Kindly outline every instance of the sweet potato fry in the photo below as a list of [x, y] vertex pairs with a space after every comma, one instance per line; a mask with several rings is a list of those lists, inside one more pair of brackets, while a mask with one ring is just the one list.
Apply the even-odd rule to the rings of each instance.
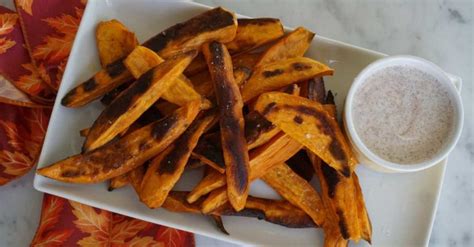
[[262, 55], [262, 53], [256, 52], [246, 52], [234, 56], [233, 55], [232, 60], [234, 68], [243, 67], [253, 70], [258, 60]]
[[162, 57], [166, 59], [178, 52], [193, 50], [199, 50], [202, 44], [213, 41], [225, 43], [234, 39], [237, 28], [237, 21], [234, 13], [223, 8], [219, 7], [207, 11], [188, 20], [170, 27], [147, 41], [142, 45], [156, 52]]
[[262, 177], [262, 180], [274, 189], [284, 198], [294, 205], [296, 205], [309, 215], [317, 225], [321, 226], [324, 222], [325, 216], [324, 206], [320, 196], [316, 191], [307, 181], [300, 177], [285, 164], [281, 163], [272, 167], [265, 172]]
[[265, 64], [259, 67], [256, 67], [251, 76], [245, 85], [242, 90], [242, 97], [245, 103], [246, 102], [263, 93], [275, 90], [296, 82], [306, 80], [317, 76], [328, 75], [333, 75], [333, 70], [327, 66], [309, 58], [301, 57], [296, 57], [283, 60], [280, 60], [269, 64]]
[[131, 85], [135, 82], [135, 79], [132, 78], [132, 79], [124, 83], [110, 91], [104, 94], [100, 101], [103, 105], [107, 106], [116, 98], [117, 98], [120, 93], [124, 91]]
[[222, 217], [217, 215], [213, 215], [215, 214], [211, 215], [210, 215], [214, 221], [214, 222], [218, 228], [221, 232], [227, 235], [230, 235], [227, 230], [226, 230], [222, 220]]
[[96, 41], [100, 60], [102, 67], [105, 67], [113, 62], [126, 56], [138, 45], [138, 41], [134, 33], [130, 31], [121, 23], [117, 20], [113, 19], [114, 20], [100, 22], [97, 26], [96, 33]]
[[[185, 22], [177, 24], [167, 29], [148, 40], [142, 45], [159, 54], [163, 59], [168, 59], [178, 53], [194, 50], [198, 50], [203, 44], [213, 40], [224, 42], [230, 42], [235, 36], [237, 25], [235, 14], [219, 7], [205, 12], [192, 18]], [[121, 58], [108, 65], [106, 69], [99, 71], [95, 76], [79, 85], [66, 94], [62, 100], [61, 104], [68, 107], [77, 107], [82, 106], [94, 100], [124, 83], [132, 77], [123, 64]]]
[[108, 65], [103, 69], [98, 72], [91, 78], [72, 89], [62, 98], [61, 103], [63, 106], [70, 107], [79, 107], [84, 105], [98, 98], [108, 92], [128, 81], [133, 79], [132, 75], [128, 72], [123, 64], [123, 59], [120, 59]]
[[128, 184], [129, 184], [128, 174], [122, 174], [122, 175], [115, 177], [111, 179], [109, 184], [108, 191], [112, 191], [115, 189], [117, 189], [125, 186]]
[[304, 55], [308, 48], [315, 34], [306, 29], [302, 27], [297, 28], [280, 39], [266, 50], [257, 63], [256, 66], [257, 67], [270, 63], [281, 60], [296, 57], [300, 57]]
[[232, 205], [236, 211], [240, 211], [245, 206], [245, 202], [248, 195], [249, 183], [249, 158], [244, 133], [244, 122], [242, 110], [243, 104], [239, 89], [235, 81], [233, 71], [231, 58], [225, 46], [218, 42], [212, 42], [202, 47], [202, 51], [208, 65], [210, 74], [213, 82], [220, 114], [220, 127], [222, 148], [226, 167], [227, 187], [227, 191]]
[[238, 25], [236, 34], [234, 39], [230, 42], [226, 43], [226, 47], [227, 47], [230, 54], [234, 54], [250, 50], [277, 39], [283, 36], [284, 32], [283, 27], [279, 19], [269, 18], [257, 18], [253, 19], [238, 19]]
[[[233, 40], [225, 44], [230, 54], [240, 54], [258, 47], [282, 37], [284, 33], [282, 25], [278, 19], [270, 18], [257, 18], [255, 19], [238, 19], [237, 31]], [[188, 76], [193, 76], [207, 69], [207, 65], [203, 56], [197, 56], [191, 63], [185, 71], [184, 74]], [[261, 57], [258, 55], [257, 59]]]
[[83, 147], [84, 151], [92, 150], [106, 143], [129, 126], [159, 98], [172, 84], [195, 55], [196, 51], [191, 51], [176, 56], [157, 66], [143, 75], [132, 85], [125, 91], [118, 96], [99, 116], [92, 126]]
[[163, 204], [162, 207], [169, 211], [176, 212], [192, 213], [196, 213], [200, 214], [201, 213], [200, 202], [197, 202], [192, 204], [187, 202], [186, 199], [188, 192], [184, 191], [170, 191]]
[[319, 103], [300, 97], [277, 92], [263, 94], [259, 97], [255, 106], [255, 110], [259, 111], [262, 115], [290, 136], [294, 138], [343, 175], [350, 177], [357, 161], [352, 151], [334, 118], [329, 115]]
[[219, 136], [218, 140], [214, 141], [207, 138], [201, 138], [198, 143], [196, 147], [193, 151], [192, 156], [198, 159], [205, 164], [210, 166], [221, 174], [225, 172], [225, 164], [221, 147], [220, 136]]
[[364, 203], [358, 182], [356, 173], [354, 173], [348, 178], [341, 175], [334, 169], [323, 162], [323, 163], [315, 166], [321, 185], [322, 197], [326, 207], [326, 211], [328, 215], [328, 224], [331, 224], [337, 227], [342, 237], [347, 240], [352, 240], [359, 241], [362, 237], [362, 230], [365, 230], [364, 237], [370, 243], [371, 229]]
[[286, 162], [287, 165], [299, 176], [309, 182], [313, 178], [314, 172], [314, 171], [312, 163], [305, 150], [301, 150], [293, 156], [288, 160]]
[[245, 116], [245, 134], [248, 145], [249, 150], [259, 146], [265, 143], [275, 136], [280, 131], [277, 127], [267, 120], [259, 113], [254, 110]]
[[146, 162], [145, 164], [136, 168], [132, 170], [127, 173], [129, 178], [130, 183], [134, 189], [138, 196], [140, 194], [142, 186], [142, 182], [149, 162]]
[[81, 135], [79, 136], [86, 137], [88, 135], [90, 128], [83, 128], [85, 129], [81, 129], [79, 133]]
[[75, 183], [94, 183], [99, 182], [124, 174], [133, 169], [141, 165], [146, 161], [162, 151], [185, 131], [201, 109], [200, 102], [192, 102], [180, 108], [173, 114], [160, 120], [154, 122], [127, 135], [116, 141], [110, 143], [88, 153], [75, 155], [38, 170], [37, 173], [44, 176], [61, 181]]
[[164, 59], [159, 56], [153, 51], [143, 46], [138, 46], [134, 49], [133, 49], [123, 61], [124, 65], [136, 80], [142, 75], [155, 66], [164, 62]]
[[208, 125], [213, 121], [217, 114], [213, 111], [205, 114], [193, 122], [189, 128], [170, 146], [164, 151], [150, 162], [150, 165], [145, 174], [141, 188], [140, 194], [140, 200], [145, 203], [148, 207], [153, 208], [161, 207], [167, 196], [180, 177], [189, 158], [200, 137]]
[[[194, 203], [204, 195], [207, 194], [212, 191], [225, 185], [226, 183], [226, 179], [224, 175], [213, 169], [210, 169], [207, 174], [206, 173], [204, 177], [188, 195], [186, 200], [190, 203]], [[223, 193], [226, 193], [225, 189]]]
[[[301, 148], [301, 144], [294, 140], [290, 137], [282, 133], [281, 133], [264, 145], [254, 150], [250, 154], [250, 181], [252, 181], [263, 176], [269, 168], [285, 161], [295, 154]], [[203, 212], [208, 213], [217, 207], [223, 205], [228, 199], [225, 193], [215, 192], [213, 191], [209, 197], [203, 202]], [[201, 188], [200, 184], [211, 184], [215, 187], [219, 187], [225, 185], [225, 180], [223, 176], [219, 177], [210, 177], [206, 176], [189, 195], [193, 194], [197, 198], [206, 193]]]
[[[137, 46], [128, 56], [124, 61], [124, 64], [131, 73], [137, 79], [146, 72], [156, 66], [165, 61], [160, 57], [153, 51], [145, 47], [141, 46]], [[179, 77], [174, 80], [173, 86], [168, 88], [167, 90], [163, 92], [162, 98], [172, 103], [180, 106], [185, 104], [190, 101], [201, 99], [201, 95], [195, 91], [188, 79], [184, 75], [180, 75]]]
[[244, 210], [236, 213], [229, 204], [226, 204], [217, 209], [212, 212], [213, 214], [229, 216], [236, 216], [255, 217], [276, 224], [291, 228], [301, 228], [318, 227], [307, 214], [299, 208], [293, 205], [287, 201], [266, 199], [249, 196], [246, 204]]

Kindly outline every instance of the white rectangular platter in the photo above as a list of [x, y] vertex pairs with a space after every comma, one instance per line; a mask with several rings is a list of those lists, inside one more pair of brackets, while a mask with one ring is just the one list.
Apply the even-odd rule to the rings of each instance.
[[[190, 2], [145, 0], [117, 0], [111, 1], [89, 0], [69, 60], [54, 107], [38, 166], [39, 168], [79, 152], [83, 141], [79, 134], [79, 130], [91, 126], [103, 107], [100, 103], [96, 102], [80, 109], [69, 109], [62, 106], [59, 102], [66, 92], [98, 71], [100, 67], [94, 36], [97, 22], [116, 18], [134, 31], [141, 42], [170, 26], [183, 21], [206, 10], [208, 7]], [[323, 246], [323, 234], [321, 229], [291, 229], [250, 218], [224, 217], [225, 225], [231, 236], [223, 235], [207, 217], [196, 215], [172, 213], [162, 209], [151, 210], [141, 203], [131, 188], [107, 192], [105, 183], [90, 185], [79, 185], [62, 183], [36, 175], [34, 185], [37, 190], [110, 211], [152, 222], [239, 244], [248, 244], [290, 246]], [[361, 166], [357, 168], [369, 213], [373, 224], [373, 246], [422, 246], [427, 245], [433, 222], [446, 165], [446, 160], [441, 164], [423, 172], [407, 174], [382, 174], [368, 170]], [[325, 78], [327, 88], [336, 93], [336, 102], [340, 113], [347, 92], [353, 79], [359, 71], [373, 61], [385, 55], [322, 37], [317, 35], [307, 55], [329, 65], [335, 69], [335, 76]], [[269, 198], [278, 198], [277, 194], [259, 180], [251, 185], [251, 194]], [[177, 186], [176, 190], [190, 190], [200, 177], [197, 171], [186, 173]]]

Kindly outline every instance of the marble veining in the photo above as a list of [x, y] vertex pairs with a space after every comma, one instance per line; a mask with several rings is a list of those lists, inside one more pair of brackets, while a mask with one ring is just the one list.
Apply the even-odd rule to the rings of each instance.
[[[410, 54], [423, 57], [434, 62], [447, 71], [463, 78], [462, 98], [465, 110], [465, 120], [463, 133], [460, 141], [450, 156], [438, 209], [430, 241], [430, 246], [440, 247], [449, 246], [474, 246], [473, 236], [474, 208], [473, 197], [474, 192], [473, 177], [474, 151], [473, 64], [474, 53], [473, 48], [473, 1], [469, 0], [423, 0], [417, 1], [399, 0], [395, 1], [385, 0], [365, 0], [357, 1], [341, 0], [321, 1], [299, 0], [290, 1], [280, 0], [264, 0], [260, 1], [244, 0], [237, 1], [225, 0], [198, 0], [198, 2], [213, 6], [221, 5], [242, 14], [250, 16], [280, 17], [287, 26], [305, 26], [321, 35], [389, 54]], [[5, 186], [0, 186], [0, 246], [27, 246], [34, 234], [39, 218], [42, 194], [32, 188], [32, 172], [26, 176]], [[196, 235], [197, 246], [233, 246], [224, 242]], [[12, 0], [0, 0], [0, 4], [13, 9]]]

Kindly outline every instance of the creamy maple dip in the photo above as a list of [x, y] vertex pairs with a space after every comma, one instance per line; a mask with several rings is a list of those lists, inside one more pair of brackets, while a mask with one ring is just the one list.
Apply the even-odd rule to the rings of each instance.
[[369, 76], [356, 92], [354, 97], [352, 115], [356, 131], [361, 140], [373, 153], [386, 160], [400, 164], [408, 164], [420, 162], [430, 159], [441, 149], [452, 133], [454, 125], [454, 107], [446, 87], [434, 77], [412, 67], [404, 66], [392, 66], [380, 70]]

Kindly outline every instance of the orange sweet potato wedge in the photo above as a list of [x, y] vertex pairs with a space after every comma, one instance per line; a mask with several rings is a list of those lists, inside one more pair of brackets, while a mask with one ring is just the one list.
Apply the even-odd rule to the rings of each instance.
[[195, 213], [199, 214], [201, 213], [200, 202], [197, 202], [192, 204], [187, 202], [186, 199], [188, 192], [184, 191], [170, 191], [163, 204], [162, 207], [168, 211], [186, 213]]
[[198, 159], [205, 164], [211, 167], [217, 171], [222, 174], [225, 172], [225, 164], [221, 147], [220, 134], [218, 133], [214, 133], [218, 135], [218, 138], [214, 138], [215, 134], [212, 134], [212, 138], [207, 138], [211, 135], [204, 137], [199, 140], [198, 144], [193, 151], [192, 156]]
[[348, 240], [353, 240], [358, 241], [362, 238], [366, 240], [370, 243], [371, 239], [371, 227], [357, 176], [354, 172], [350, 178], [348, 178], [339, 174], [335, 169], [334, 169], [323, 162], [320, 164], [316, 164], [315, 167], [317, 173], [319, 177], [323, 200], [326, 207], [326, 211], [328, 216], [328, 220], [327, 224], [331, 224], [338, 229], [343, 239]]
[[151, 70], [141, 76], [137, 81], [121, 94], [108, 106], [104, 110], [95, 121], [90, 130], [82, 149], [87, 152], [103, 145], [109, 141], [131, 125], [144, 112], [159, 99], [162, 94], [172, 85], [175, 80], [182, 72], [196, 54], [196, 51], [183, 53], [178, 55], [155, 67]]
[[249, 196], [244, 209], [237, 213], [229, 204], [225, 204], [212, 212], [214, 214], [225, 216], [234, 216], [255, 217], [276, 224], [291, 228], [303, 228], [318, 227], [309, 216], [302, 210], [287, 201], [281, 200], [275, 200], [260, 198]]
[[249, 161], [247, 147], [244, 132], [244, 120], [242, 110], [243, 104], [239, 89], [234, 77], [232, 63], [230, 55], [224, 45], [218, 42], [212, 42], [202, 47], [202, 51], [208, 65], [210, 74], [214, 85], [220, 117], [220, 127], [222, 148], [226, 167], [227, 187], [227, 191], [232, 205], [236, 211], [240, 211], [245, 206], [245, 202], [248, 195], [249, 185]]
[[284, 32], [283, 27], [279, 19], [271, 18], [257, 18], [253, 19], [238, 19], [238, 24], [237, 31], [235, 37], [232, 41], [225, 44], [229, 51], [229, 53], [234, 54], [247, 51], [255, 48], [275, 40], [283, 36]]
[[334, 118], [328, 114], [321, 104], [302, 97], [290, 95], [278, 92], [262, 94], [258, 99], [255, 105], [255, 110], [259, 111], [264, 117], [318, 156], [332, 167], [345, 176], [350, 177], [357, 163], [357, 161], [346, 139]]
[[303, 57], [294, 57], [296, 58], [291, 58], [274, 62], [257, 67], [255, 69], [242, 90], [242, 97], [245, 103], [246, 102], [263, 93], [276, 90], [296, 82], [306, 80], [317, 76], [328, 75], [333, 75], [333, 70], [327, 66], [309, 58]]
[[305, 180], [299, 176], [289, 167], [286, 164], [282, 163], [281, 164], [274, 166], [266, 171], [261, 179], [276, 191], [284, 198], [294, 205], [296, 205], [309, 215], [317, 225], [323, 225], [325, 216], [324, 206], [320, 196], [312, 186]]
[[130, 31], [121, 23], [117, 20], [113, 19], [114, 20], [104, 21], [100, 22], [97, 26], [96, 33], [96, 41], [100, 60], [102, 67], [105, 67], [113, 62], [122, 58], [126, 56], [138, 45], [138, 41], [134, 33]]
[[192, 102], [180, 108], [173, 114], [160, 120], [154, 122], [131, 133], [126, 135], [117, 141], [105, 145], [88, 153], [75, 155], [38, 170], [38, 174], [60, 181], [75, 183], [94, 183], [103, 181], [126, 173], [141, 165], [146, 161], [161, 152], [183, 133], [197, 115], [201, 109], [201, 102]]
[[[154, 67], [165, 61], [160, 57], [153, 51], [145, 47], [141, 46], [137, 46], [128, 56], [124, 61], [124, 64], [131, 73], [137, 79], [142, 75]], [[175, 79], [173, 86], [168, 88], [167, 90], [163, 92], [162, 98], [176, 105], [181, 106], [185, 104], [190, 101], [197, 100], [202, 98], [200, 94], [195, 91], [192, 85], [188, 79], [182, 75]]]
[[[192, 18], [185, 22], [177, 24], [167, 29], [148, 40], [142, 45], [155, 52], [164, 59], [168, 59], [174, 56], [175, 54], [193, 50], [199, 50], [202, 44], [215, 40], [222, 42], [228, 42], [234, 39], [237, 28], [237, 21], [234, 13], [219, 7], [205, 12]], [[131, 73], [125, 67], [121, 58], [110, 64], [104, 69], [100, 71], [93, 77], [74, 88], [63, 97], [61, 104], [68, 107], [80, 107], [96, 99], [124, 83], [132, 77]]]
[[[233, 40], [224, 44], [228, 49], [229, 53], [233, 55], [243, 53], [247, 51], [261, 46], [277, 39], [284, 35], [284, 31], [281, 23], [278, 19], [270, 18], [256, 18], [254, 19], [238, 19], [237, 31]], [[188, 76], [195, 75], [207, 69], [207, 65], [203, 56], [197, 56], [184, 72]]]
[[302, 27], [299, 27], [294, 30], [283, 37], [269, 47], [260, 58], [255, 67], [281, 60], [295, 57], [299, 57], [303, 56], [309, 47], [313, 38], [315, 34], [306, 29]]
[[[265, 174], [268, 169], [285, 161], [295, 154], [302, 147], [299, 143], [283, 133], [276, 136], [270, 141], [264, 145], [254, 150], [250, 153], [250, 182], [261, 177]], [[211, 193], [207, 199], [203, 203], [203, 212], [208, 213], [227, 202], [228, 198], [226, 194], [221, 192], [214, 192], [220, 190], [218, 189]], [[215, 187], [219, 187], [225, 184], [224, 176], [215, 176], [213, 177], [207, 176], [191, 191], [190, 195], [194, 195], [195, 199], [207, 193], [199, 184], [211, 184]]]
[[212, 123], [216, 115], [214, 112], [208, 112], [193, 122], [189, 128], [169, 147], [151, 161], [143, 180], [140, 193], [140, 200], [145, 203], [148, 207], [153, 208], [161, 207], [167, 196], [178, 180], [183, 172], [186, 164], [201, 135], [209, 124]]
[[92, 77], [91, 78], [72, 89], [62, 98], [61, 103], [63, 106], [70, 107], [78, 107], [83, 106], [87, 104], [130, 80], [133, 79], [132, 75], [128, 72], [123, 64], [123, 59], [119, 59], [103, 68]]
[[[187, 196], [187, 201], [190, 203], [194, 203], [204, 195], [205, 195], [218, 188], [219, 188], [223, 187], [226, 183], [226, 179], [224, 175], [213, 169], [210, 169], [209, 171], [204, 177]], [[227, 192], [224, 187], [224, 193], [226, 193]]]
[[237, 20], [234, 13], [221, 7], [218, 7], [207, 11], [188, 20], [170, 27], [147, 41], [142, 45], [154, 51], [163, 58], [167, 59], [177, 53], [184, 51], [195, 50], [199, 50], [201, 45], [212, 41], [216, 41], [224, 43], [228, 42], [234, 39], [237, 28]]
[[149, 162], [146, 162], [145, 164], [136, 168], [132, 170], [127, 173], [129, 178], [130, 183], [134, 189], [138, 196], [141, 192], [142, 184], [145, 172], [146, 172], [146, 168], [148, 167]]
[[129, 184], [128, 174], [122, 174], [122, 175], [115, 177], [111, 179], [110, 178], [109, 184], [108, 191], [112, 191], [116, 189], [121, 188]]

